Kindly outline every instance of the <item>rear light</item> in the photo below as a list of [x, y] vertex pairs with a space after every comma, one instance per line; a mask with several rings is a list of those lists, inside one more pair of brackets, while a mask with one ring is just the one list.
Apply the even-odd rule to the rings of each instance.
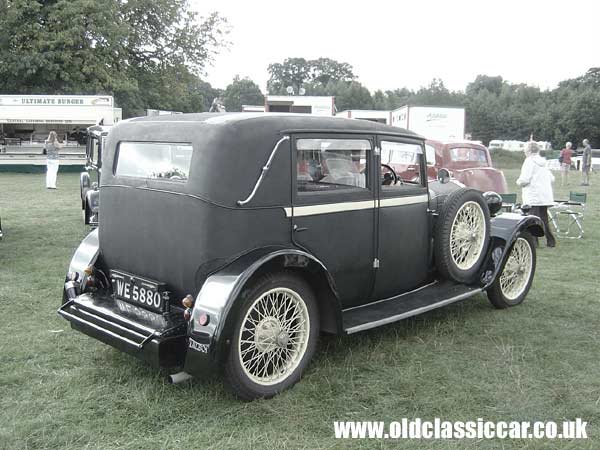
[[194, 303], [194, 300], [192, 296], [188, 294], [182, 301], [182, 305], [186, 308], [192, 308]]
[[186, 321], [189, 321], [192, 315], [192, 310], [190, 308], [186, 308], [184, 312], [183, 316]]
[[198, 323], [200, 326], [204, 326], [208, 325], [210, 321], [210, 317], [208, 314], [204, 313], [203, 313], [199, 315], [198, 319]]

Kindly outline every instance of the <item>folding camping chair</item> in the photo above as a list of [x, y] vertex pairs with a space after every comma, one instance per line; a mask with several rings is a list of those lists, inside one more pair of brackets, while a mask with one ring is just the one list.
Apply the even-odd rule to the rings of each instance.
[[516, 209], [517, 203], [517, 194], [515, 193], [508, 193], [504, 194], [500, 194], [502, 199], [502, 210], [505, 212], [512, 212]]
[[557, 236], [561, 238], [578, 239], [582, 238], [584, 233], [583, 223], [587, 198], [587, 193], [570, 192], [569, 201], [558, 201], [556, 205], [548, 209], [550, 221], [555, 229]]

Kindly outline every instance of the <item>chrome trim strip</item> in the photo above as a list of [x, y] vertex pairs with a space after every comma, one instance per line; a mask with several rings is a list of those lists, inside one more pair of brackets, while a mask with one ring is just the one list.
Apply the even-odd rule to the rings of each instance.
[[427, 194], [423, 194], [415, 196], [409, 196], [389, 198], [384, 198], [379, 200], [379, 207], [389, 207], [398, 206], [409, 205], [428, 202], [428, 198]]
[[313, 205], [289, 207], [284, 208], [287, 217], [297, 217], [342, 212], [369, 209], [377, 207], [390, 207], [416, 204], [429, 202], [427, 194], [421, 194], [416, 196], [411, 196], [388, 198], [378, 200], [372, 200], [351, 202], [333, 203]]
[[293, 212], [294, 217], [308, 216], [313, 215], [334, 213], [359, 210], [372, 209], [376, 207], [376, 200], [368, 200], [366, 201], [348, 202], [301, 206], [289, 207], [284, 208], [287, 217], [291, 217]]
[[250, 202], [256, 193], [264, 178], [269, 169], [276, 152], [282, 142], [291, 139], [287, 134], [279, 140], [275, 145], [272, 151], [268, 160], [262, 170], [252, 191], [248, 197], [244, 200], [238, 200], [237, 203], [239, 206], [243, 206]]
[[384, 325], [391, 323], [413, 316], [435, 309], [442, 307], [447, 305], [470, 297], [479, 293], [483, 292], [483, 289], [479, 288], [446, 300], [419, 308], [400, 314], [383, 319], [367, 323], [346, 329], [346, 334], [351, 334]]

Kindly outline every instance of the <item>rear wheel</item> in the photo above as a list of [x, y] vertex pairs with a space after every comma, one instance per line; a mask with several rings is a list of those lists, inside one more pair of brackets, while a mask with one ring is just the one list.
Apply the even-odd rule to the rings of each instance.
[[487, 292], [488, 297], [491, 303], [497, 308], [502, 309], [522, 303], [530, 288], [534, 277], [536, 265], [536, 252], [533, 237], [529, 232], [521, 231], [512, 246], [501, 271]]
[[271, 397], [296, 383], [314, 354], [318, 337], [318, 311], [312, 289], [299, 277], [290, 273], [283, 272], [265, 276], [256, 283], [244, 300], [239, 312], [229, 354], [225, 368], [226, 381], [236, 395], [245, 400]]

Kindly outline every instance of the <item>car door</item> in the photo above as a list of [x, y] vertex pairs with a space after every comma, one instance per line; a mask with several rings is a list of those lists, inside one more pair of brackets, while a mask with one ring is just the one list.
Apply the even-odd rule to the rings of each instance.
[[343, 307], [355, 306], [367, 302], [373, 286], [375, 250], [375, 230], [376, 172], [373, 167], [374, 136], [328, 133], [294, 135], [292, 140], [294, 193], [292, 211], [286, 211], [292, 218], [292, 238], [295, 245], [314, 255], [326, 266], [333, 279]]
[[[381, 180], [378, 191], [378, 230], [377, 251], [378, 267], [376, 271], [374, 288], [372, 296], [374, 300], [391, 297], [409, 291], [425, 284], [429, 281], [430, 238], [431, 234], [428, 209], [429, 200], [427, 186], [426, 166], [423, 156], [423, 143], [417, 140], [403, 139], [392, 137], [380, 137], [377, 142], [380, 150]], [[390, 172], [392, 176], [384, 176]]]

